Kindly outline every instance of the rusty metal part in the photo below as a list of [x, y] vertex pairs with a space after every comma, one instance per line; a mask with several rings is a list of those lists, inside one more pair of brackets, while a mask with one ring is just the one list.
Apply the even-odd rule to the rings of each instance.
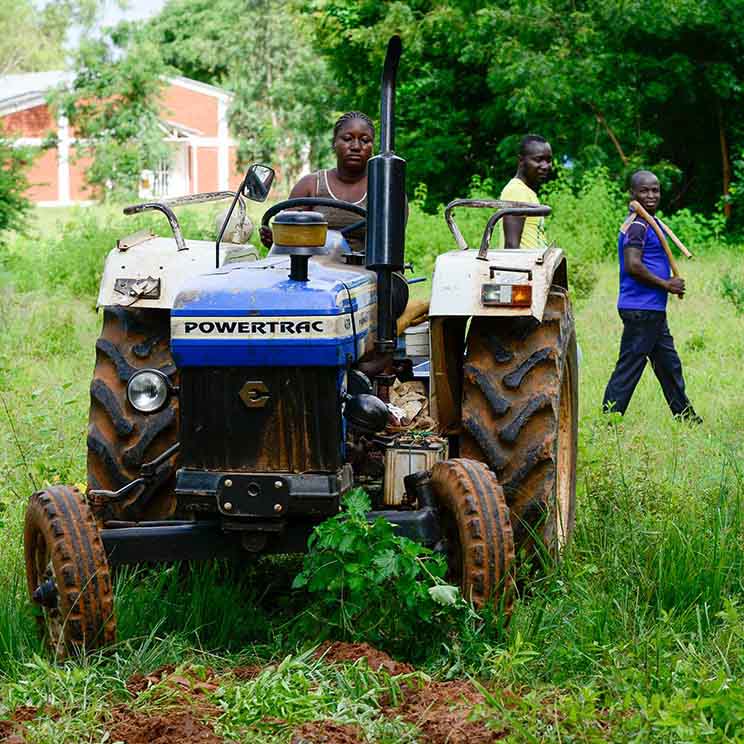
[[387, 374], [383, 373], [376, 376], [375, 380], [377, 388], [376, 392], [378, 397], [386, 404], [390, 402], [390, 392], [394, 383], [396, 378], [394, 374]]
[[119, 251], [123, 252], [140, 244], [149, 240], [156, 235], [149, 229], [144, 229], [133, 234], [117, 240], [116, 246]]
[[431, 414], [438, 421], [439, 431], [443, 434], [456, 434], [460, 431], [461, 414], [462, 362], [465, 346], [465, 329], [468, 318], [459, 318], [438, 317], [430, 319], [431, 367], [430, 379], [432, 388], [432, 397]]
[[459, 583], [464, 597], [480, 608], [489, 603], [506, 614], [510, 612], [513, 595], [513, 579], [515, 560], [515, 551], [508, 509], [502, 489], [496, 477], [484, 463], [466, 459], [454, 459], [438, 462], [432, 467], [431, 482], [439, 509], [442, 533], [445, 544], [451, 581]]
[[[328, 367], [192, 367], [183, 369], [181, 375], [181, 462], [183, 467], [223, 471], [303, 473], [308, 471], [335, 472], [341, 467], [340, 442], [342, 438], [341, 402], [337, 389], [336, 369]], [[264, 407], [247, 408], [239, 393], [246, 383], [260, 380], [266, 386], [268, 401]]]
[[26, 511], [24, 530], [24, 549], [29, 596], [42, 608], [38, 618], [40, 630], [58, 660], [114, 643], [116, 634], [112, 584], [107, 558], [92, 512], [78, 489], [65, 486], [54, 486], [32, 494]]
[[143, 466], [157, 462], [141, 488], [133, 488], [126, 498], [115, 500], [92, 498], [91, 502], [99, 519], [163, 519], [173, 515], [176, 505], [173, 489], [178, 458], [168, 456], [162, 462], [159, 457], [170, 451], [178, 441], [178, 396], [171, 395], [165, 408], [155, 414], [144, 414], [133, 409], [126, 397], [127, 383], [133, 374], [143, 368], [159, 369], [174, 387], [178, 385], [178, 374], [170, 353], [170, 316], [168, 310], [107, 307], [104, 311], [103, 329], [96, 345], [96, 362], [90, 390], [91, 396], [88, 432], [88, 488], [90, 492], [117, 492], [142, 476]]
[[240, 398], [248, 408], [264, 408], [270, 402], [270, 393], [266, 384], [261, 381], [249, 381], [244, 384], [239, 393]]
[[[236, 197], [236, 193], [231, 191], [218, 191], [191, 195], [160, 201], [147, 202], [128, 206], [123, 209], [124, 215], [132, 215], [147, 211], [156, 210], [164, 214], [169, 222], [179, 251], [188, 250], [177, 217], [173, 211], [174, 207], [212, 202]], [[245, 203], [242, 197], [237, 195], [239, 210], [239, 223], [245, 219]]]
[[496, 222], [505, 216], [548, 216], [552, 210], [546, 206], [513, 201], [472, 199], [455, 199], [449, 203], [445, 209], [445, 220], [459, 247], [463, 250], [468, 250], [469, 247], [454, 219], [454, 211], [457, 207], [484, 208], [499, 210], [490, 217], [483, 235], [478, 255], [479, 259], [486, 260], [492, 234]]
[[161, 280], [149, 276], [146, 278], [120, 278], [115, 281], [114, 287], [114, 291], [125, 296], [120, 303], [123, 306], [128, 306], [135, 303], [138, 299], [159, 299], [161, 291]]
[[500, 479], [511, 511], [514, 537], [518, 549], [531, 545], [538, 534], [555, 554], [570, 536], [574, 522], [578, 411], [576, 343], [573, 317], [567, 293], [555, 286], [550, 294], [542, 324], [531, 318], [502, 320], [474, 318], [468, 336], [464, 368], [460, 454], [487, 463]]

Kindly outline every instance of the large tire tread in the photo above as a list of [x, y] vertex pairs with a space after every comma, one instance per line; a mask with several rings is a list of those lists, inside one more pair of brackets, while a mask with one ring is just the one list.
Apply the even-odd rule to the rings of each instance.
[[[178, 385], [178, 375], [169, 349], [170, 317], [168, 310], [150, 309], [136, 309], [112, 306], [105, 308], [102, 333], [96, 344], [96, 361], [90, 391], [90, 411], [87, 444], [88, 448], [88, 490], [117, 490], [139, 476], [142, 464], [154, 459], [178, 441], [178, 399], [172, 395], [165, 409], [153, 414], [143, 414], [133, 409], [126, 397], [127, 382], [135, 372], [144, 368], [159, 369], [174, 385]], [[124, 503], [107, 505], [100, 518], [137, 519], [158, 519], [173, 516], [176, 504], [173, 492], [176, 464], [174, 458], [158, 467], [158, 474]]]
[[[536, 537], [552, 541], [557, 529], [551, 522], [557, 511], [555, 504], [556, 476], [559, 461], [558, 444], [560, 397], [567, 389], [572, 397], [574, 431], [570, 441], [562, 441], [560, 445], [573, 448], [570, 492], [571, 504], [568, 524], [562, 527], [568, 535], [573, 527], [573, 502], [575, 489], [576, 345], [572, 312], [567, 292], [554, 286], [550, 292], [542, 322], [529, 318], [473, 318], [468, 336], [463, 385], [462, 435], [460, 439], [460, 455], [484, 462], [494, 471], [502, 485], [511, 512], [514, 539], [518, 548], [531, 545]], [[564, 386], [564, 374], [570, 374], [570, 385]]]

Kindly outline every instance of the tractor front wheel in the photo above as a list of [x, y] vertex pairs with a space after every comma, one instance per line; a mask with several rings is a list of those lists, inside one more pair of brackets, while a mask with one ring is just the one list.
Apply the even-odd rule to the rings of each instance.
[[509, 512], [503, 492], [496, 477], [485, 464], [467, 459], [454, 459], [436, 463], [432, 469], [432, 485], [439, 509], [441, 529], [446, 549], [450, 580], [460, 585], [464, 597], [479, 608], [489, 603], [509, 613], [511, 604], [512, 574], [515, 556]]
[[25, 516], [24, 545], [28, 589], [32, 601], [39, 609], [38, 620], [42, 634], [57, 658], [78, 654], [113, 643], [116, 635], [112, 584], [107, 557], [92, 513], [78, 488], [56, 486], [32, 494]]

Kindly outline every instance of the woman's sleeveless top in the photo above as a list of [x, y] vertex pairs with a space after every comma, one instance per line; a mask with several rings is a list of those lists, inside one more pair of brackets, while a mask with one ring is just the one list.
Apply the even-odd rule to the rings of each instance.
[[[339, 230], [362, 219], [360, 215], [334, 207], [314, 207], [313, 211], [321, 212], [327, 220], [329, 229]], [[328, 170], [316, 171], [316, 196], [326, 198], [340, 200], [331, 190], [328, 180]], [[366, 229], [362, 228], [354, 231], [345, 236], [352, 251], [362, 253], [365, 249]], [[360, 200], [352, 203], [365, 209], [367, 208], [367, 192]]]

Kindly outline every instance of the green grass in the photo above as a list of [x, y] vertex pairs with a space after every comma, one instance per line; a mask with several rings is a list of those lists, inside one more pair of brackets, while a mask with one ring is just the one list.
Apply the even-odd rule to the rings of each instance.
[[[724, 742], [744, 740], [744, 468], [744, 402], [739, 374], [744, 364], [744, 321], [722, 291], [720, 278], [740, 272], [741, 249], [710, 251], [683, 266], [689, 289], [684, 301], [670, 301], [670, 325], [683, 361], [689, 396], [706, 423], [694, 428], [672, 421], [652, 371], [647, 369], [624, 420], [610, 425], [598, 412], [602, 394], [617, 355], [621, 326], [615, 311], [616, 267], [609, 263], [596, 264], [593, 291], [577, 305], [577, 331], [583, 354], [580, 376], [581, 415], [577, 529], [563, 563], [527, 580], [506, 633], [481, 622], [437, 645], [428, 644], [422, 669], [436, 678], [472, 677], [488, 689], [485, 715], [510, 732], [508, 741]], [[334, 669], [302, 653], [318, 639], [293, 635], [290, 619], [304, 608], [289, 586], [300, 565], [296, 559], [255, 561], [240, 573], [220, 565], [122, 572], [116, 585], [120, 640], [113, 653], [55, 666], [42, 654], [26, 599], [22, 549], [22, 517], [30, 491], [48, 482], [80, 483], [85, 479], [85, 435], [89, 383], [100, 319], [94, 312], [97, 267], [121, 225], [114, 221], [100, 237], [100, 212], [93, 208], [61, 230], [41, 225], [32, 237], [16, 239], [0, 258], [0, 488], [0, 680], [0, 719], [20, 705], [49, 706], [30, 727], [29, 742], [99, 742], [110, 706], [130, 699], [123, 685], [129, 676], [167, 663], [224, 669], [257, 661], [270, 664], [256, 680], [225, 679], [210, 699], [225, 711], [217, 730], [240, 741], [287, 742], [294, 723], [321, 717], [358, 724], [371, 742], [414, 741], [413, 727], [382, 715], [380, 701], [400, 683], [358, 666]], [[444, 250], [447, 233], [416, 212], [412, 217], [410, 245], [423, 256], [424, 231]], [[136, 703], [157, 710], [166, 704], [156, 695]], [[266, 716], [285, 723], [265, 724]]]

